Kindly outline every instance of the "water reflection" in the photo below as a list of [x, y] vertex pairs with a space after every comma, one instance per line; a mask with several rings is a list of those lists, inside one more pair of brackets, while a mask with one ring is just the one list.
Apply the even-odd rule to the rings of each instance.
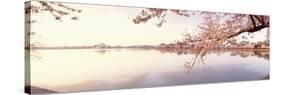
[[104, 54], [110, 50], [100, 49], [95, 51], [100, 54]]
[[[210, 83], [239, 81], [269, 79], [269, 51], [253, 50], [213, 50], [207, 51], [205, 57], [200, 61], [205, 61], [194, 64], [190, 64], [189, 61], [193, 58], [196, 53], [194, 50], [186, 49], [76, 49], [74, 50], [38, 50], [44, 60], [39, 61], [35, 58], [31, 59], [31, 74], [32, 80], [31, 85], [53, 91], [60, 92], [86, 91], [95, 90], [107, 90], [129, 88], [155, 87], [160, 86], [184, 85], [187, 84]], [[44, 64], [33, 64], [35, 63], [46, 63]]]
[[[215, 54], [220, 56], [221, 55], [224, 53], [228, 52], [232, 52], [230, 54], [231, 56], [235, 56], [239, 55], [240, 57], [245, 58], [251, 56], [255, 56], [269, 60], [269, 51], [267, 50], [239, 50], [235, 49], [231, 50], [225, 49], [211, 49], [213, 50], [209, 50], [205, 53], [210, 54]], [[154, 49], [161, 52], [162, 53], [176, 53], [177, 55], [188, 54], [194, 54], [194, 55], [196, 54], [196, 50], [194, 49], [181, 49], [165, 48], [160, 49], [162, 48], [158, 49]]]

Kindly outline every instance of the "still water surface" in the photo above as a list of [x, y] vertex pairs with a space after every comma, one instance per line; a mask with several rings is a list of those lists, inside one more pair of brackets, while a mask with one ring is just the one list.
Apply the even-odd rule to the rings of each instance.
[[211, 51], [200, 61], [192, 65], [189, 63], [194, 57], [196, 55], [187, 51], [174, 51], [150, 49], [143, 50], [139, 49], [67, 49], [65, 50], [37, 50], [35, 54], [41, 58], [33, 57], [31, 59], [31, 85], [34, 86], [58, 92], [86, 91], [93, 90], [105, 90], [131, 88], [165, 86], [177, 85], [194, 84], [205, 83], [228, 82], [235, 81], [258, 80], [263, 79], [269, 76], [269, 52], [251, 51]]

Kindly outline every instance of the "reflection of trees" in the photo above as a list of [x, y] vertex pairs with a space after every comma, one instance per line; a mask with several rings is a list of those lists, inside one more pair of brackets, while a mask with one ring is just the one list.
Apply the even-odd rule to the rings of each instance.
[[[246, 58], [250, 56], [255, 56], [261, 58], [263, 58], [269, 60], [269, 51], [267, 50], [242, 50], [232, 49], [234, 50], [228, 49], [211, 49], [204, 52], [206, 53], [202, 54], [200, 54], [205, 56], [211, 54], [219, 55], [218, 56], [225, 53], [230, 52], [230, 56], [239, 56], [243, 58]], [[200, 50], [201, 49], [185, 49], [169, 48], [161, 48], [159, 49], [155, 49], [161, 52], [162, 53], [176, 53], [178, 55], [188, 54], [195, 55], [196, 58], [196, 56]]]
[[[229, 53], [230, 56], [240, 56], [242, 58], [246, 58], [251, 56], [254, 57], [263, 58], [267, 60], [269, 60], [269, 51], [267, 50], [242, 50], [232, 49], [234, 50], [228, 49], [211, 49], [207, 51], [204, 52], [204, 54], [200, 54], [200, 49], [193, 49], [175, 48], [160, 48], [155, 50], [162, 52], [160, 53], [174, 53], [178, 55], [194, 55], [190, 62], [189, 60], [184, 63], [185, 72], [190, 73], [195, 66], [200, 64], [204, 65], [206, 64], [204, 60], [204, 56], [208, 55], [213, 54], [220, 56], [220, 55], [225, 53]], [[198, 57], [199, 55], [204, 55], [199, 57]]]
[[38, 59], [42, 59], [42, 56], [39, 54], [41, 53], [36, 50], [31, 50], [29, 54], [31, 58]]
[[269, 60], [269, 51], [254, 50], [252, 51], [233, 51], [229, 54], [232, 56], [239, 56], [243, 58], [245, 58], [251, 56], [255, 56], [259, 58], [263, 58], [267, 60]]
[[191, 49], [177, 48], [157, 48], [159, 49], [155, 49], [161, 52], [162, 53], [176, 53], [178, 55], [194, 54], [196, 53], [196, 49]]
[[25, 37], [25, 41], [26, 39], [25, 44], [25, 56], [30, 56], [32, 58], [41, 59], [42, 57], [41, 58], [40, 54], [37, 49], [33, 49], [31, 48], [38, 47], [42, 47], [46, 45], [40, 41], [42, 37], [42, 36], [37, 34], [34, 32], [26, 32]]
[[28, 32], [25, 34], [26, 38], [27, 41], [28, 39], [28, 42], [26, 41], [25, 46], [26, 55], [31, 57], [32, 58], [41, 59], [42, 57], [40, 55], [40, 51], [39, 53], [37, 49], [32, 49], [35, 47], [42, 47], [46, 45], [41, 41], [40, 41], [42, 37], [42, 36], [37, 34], [34, 32], [30, 33]]
[[269, 52], [266, 52], [254, 51], [255, 56], [256, 56], [260, 58], [265, 58], [263, 59], [269, 60], [270, 54], [269, 56]]
[[185, 69], [186, 67], [185, 72], [190, 73], [195, 65], [203, 64], [203, 65], [205, 64], [204, 57], [204, 56], [209, 54], [215, 52], [215, 54], [221, 54], [221, 51], [211, 51], [201, 52], [201, 50], [202, 48], [197, 49], [193, 49], [179, 48], [157, 48], [159, 49], [155, 49], [161, 52], [162, 53], [176, 53], [178, 55], [196, 55], [191, 59], [190, 60], [192, 61], [187, 60], [189, 61], [185, 61], [184, 66]]
[[[210, 50], [206, 50], [205, 53], [200, 54], [205, 56], [209, 54], [214, 54], [219, 56], [220, 55], [225, 53], [230, 52], [230, 55], [233, 56], [239, 56], [245, 58], [251, 56], [256, 56], [260, 58], [264, 58], [269, 60], [269, 51], [267, 50], [253, 50], [249, 49], [249, 50], [232, 49], [208, 49]], [[159, 51], [164, 54], [165, 53], [174, 53], [178, 55], [184, 55], [188, 54], [195, 55], [199, 53], [200, 49], [194, 49], [178, 48], [159, 48], [155, 49], [155, 50]]]
[[104, 54], [110, 50], [100, 49], [102, 50], [96, 50], [96, 52], [100, 54]]

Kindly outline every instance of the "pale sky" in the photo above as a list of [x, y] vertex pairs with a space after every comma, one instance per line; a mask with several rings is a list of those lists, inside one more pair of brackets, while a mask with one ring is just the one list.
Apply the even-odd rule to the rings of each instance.
[[[197, 15], [198, 16], [192, 16], [188, 18], [179, 16], [172, 14], [168, 14], [166, 18], [167, 22], [160, 28], [158, 28], [154, 25], [155, 21], [151, 20], [144, 24], [133, 24], [132, 19], [144, 8], [122, 7], [105, 6], [97, 5], [73, 4], [64, 4], [75, 8], [83, 10], [81, 13], [75, 13], [68, 16], [62, 17], [63, 21], [54, 20], [53, 16], [48, 13], [42, 13], [31, 16], [38, 21], [32, 24], [31, 32], [35, 32], [39, 36], [35, 36], [32, 40], [35, 41], [39, 41], [47, 46], [65, 46], [88, 45], [92, 45], [100, 43], [104, 43], [110, 45], [120, 45], [124, 46], [133, 45], [158, 45], [161, 43], [170, 43], [177, 40], [181, 40], [183, 36], [181, 35], [186, 31], [191, 32], [198, 27], [197, 26], [201, 21], [202, 17]], [[70, 16], [77, 15], [79, 18], [79, 20], [70, 20]]]

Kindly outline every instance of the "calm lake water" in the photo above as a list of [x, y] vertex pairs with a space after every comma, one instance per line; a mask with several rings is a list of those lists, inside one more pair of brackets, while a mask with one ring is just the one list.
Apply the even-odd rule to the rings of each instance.
[[32, 55], [36, 55], [38, 57], [31, 57], [31, 85], [33, 86], [51, 90], [57, 92], [87, 91], [94, 90], [105, 90], [129, 88], [151, 87], [164, 86], [181, 85], [205, 83], [230, 82], [237, 81], [258, 80], [268, 78], [270, 69], [269, 58], [269, 52], [251, 51], [227, 51], [217, 50], [209, 51], [203, 58], [203, 60], [199, 59], [198, 58], [197, 63], [193, 64], [190, 63], [195, 56], [195, 54], [187, 50], [167, 50], [145, 49], [63, 49], [53, 50], [38, 50]]

